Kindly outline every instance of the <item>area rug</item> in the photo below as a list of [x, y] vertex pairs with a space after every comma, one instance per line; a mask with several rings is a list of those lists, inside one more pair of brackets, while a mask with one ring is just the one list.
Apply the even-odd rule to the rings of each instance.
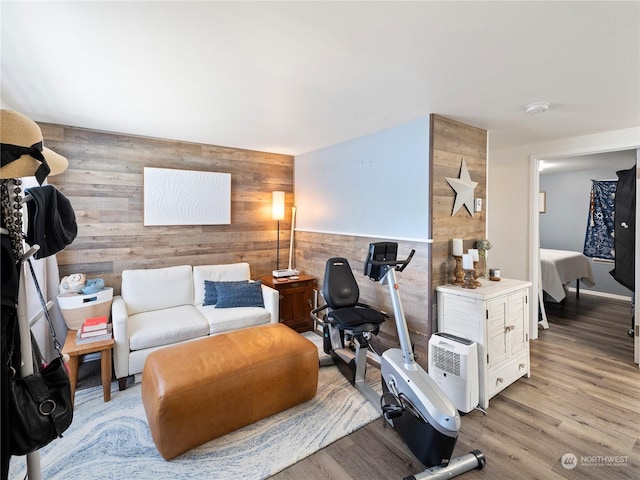
[[[237, 479], [249, 480], [267, 478], [380, 417], [380, 413], [348, 382], [335, 366], [320, 367], [318, 391], [314, 399], [203, 445], [169, 461], [165, 461], [158, 452], [151, 437], [141, 399], [141, 387], [138, 383], [122, 391], [113, 391], [111, 402], [103, 403], [101, 386], [77, 392], [73, 423], [64, 435], [40, 451], [42, 478], [47, 480], [176, 479], [230, 480]], [[26, 473], [25, 457], [12, 457], [9, 479], [22, 480]], [[377, 391], [381, 392], [379, 371], [369, 367], [367, 377]]]

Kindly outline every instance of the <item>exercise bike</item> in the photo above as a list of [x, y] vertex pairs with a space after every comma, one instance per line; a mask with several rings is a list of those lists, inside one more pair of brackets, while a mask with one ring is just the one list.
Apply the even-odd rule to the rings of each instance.
[[[370, 244], [367, 258], [364, 265], [364, 274], [374, 281], [388, 285], [401, 349], [387, 349], [380, 357], [370, 350], [370, 339], [379, 333], [380, 326], [390, 316], [359, 301], [359, 289], [347, 259], [339, 257], [330, 258], [326, 263], [322, 294], [326, 304], [313, 310], [310, 315], [323, 329], [323, 348], [346, 378], [381, 412], [385, 419], [398, 433], [416, 457], [429, 468], [424, 471], [408, 477], [403, 480], [431, 479], [435, 480], [452, 478], [473, 469], [482, 469], [487, 461], [478, 449], [460, 457], [451, 458], [458, 436], [461, 420], [457, 409], [426, 371], [416, 362], [401, 301], [395, 271], [403, 272], [416, 252], [412, 250], [407, 260], [397, 260], [397, 242], [379, 242]], [[382, 378], [382, 395], [376, 392], [365, 380], [368, 357], [379, 364]]]

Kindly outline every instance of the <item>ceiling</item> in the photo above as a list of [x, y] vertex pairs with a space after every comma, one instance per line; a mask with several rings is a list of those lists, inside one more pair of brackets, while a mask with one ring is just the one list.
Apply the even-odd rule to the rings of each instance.
[[[126, 2], [1, 1], [1, 69], [0, 104], [42, 122], [288, 154], [300, 154], [436, 113], [489, 131], [490, 148], [495, 149], [640, 126], [640, 2], [596, 2], [487, 2], [421, 1], [401, 2], [211, 2]], [[551, 102], [551, 109], [543, 114], [527, 115], [522, 107], [536, 101]]]

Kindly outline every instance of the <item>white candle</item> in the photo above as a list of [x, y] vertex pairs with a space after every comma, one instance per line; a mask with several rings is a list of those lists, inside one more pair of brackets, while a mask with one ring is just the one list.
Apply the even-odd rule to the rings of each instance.
[[453, 246], [452, 251], [454, 256], [462, 256], [463, 254], [463, 240], [460, 238], [454, 238], [453, 241]]
[[468, 252], [472, 257], [472, 259], [474, 262], [478, 262], [479, 260], [479, 253], [478, 249], [469, 249]]
[[463, 254], [462, 257], [462, 265], [464, 270], [472, 270], [473, 268], [473, 262], [471, 254]]

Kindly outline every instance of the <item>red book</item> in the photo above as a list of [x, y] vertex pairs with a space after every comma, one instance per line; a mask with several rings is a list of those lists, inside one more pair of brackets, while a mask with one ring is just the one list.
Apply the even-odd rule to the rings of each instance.
[[99, 317], [94, 317], [86, 319], [82, 327], [82, 332], [89, 332], [99, 330], [104, 330], [107, 328], [107, 324], [108, 320], [107, 316], [97, 316]]

